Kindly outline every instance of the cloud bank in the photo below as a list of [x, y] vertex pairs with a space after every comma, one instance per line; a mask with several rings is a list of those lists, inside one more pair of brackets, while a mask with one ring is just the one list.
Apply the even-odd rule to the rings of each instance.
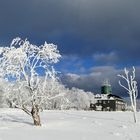
[[[128, 95], [126, 90], [121, 87], [120, 86], [118, 83], [119, 80], [122, 81], [123, 84], [125, 84], [125, 81], [124, 81], [116, 75], [121, 74], [123, 74], [124, 73], [122, 69], [118, 69], [112, 66], [98, 66], [100, 67], [95, 67], [91, 69], [89, 74], [81, 75], [76, 74], [72, 74], [70, 73], [63, 76], [62, 77], [62, 81], [66, 86], [71, 88], [72, 87], [76, 87], [81, 89], [85, 89], [87, 91], [92, 91], [92, 92], [97, 94], [101, 93], [101, 85], [103, 84], [104, 80], [108, 79], [109, 80], [111, 85], [112, 85], [112, 90], [113, 94], [115, 94], [123, 97], [127, 97]], [[140, 75], [137, 74], [140, 72], [140, 67], [136, 67], [136, 81], [139, 82], [140, 80]], [[138, 82], [138, 90], [140, 86]], [[129, 69], [131, 73], [132, 70], [133, 69]]]

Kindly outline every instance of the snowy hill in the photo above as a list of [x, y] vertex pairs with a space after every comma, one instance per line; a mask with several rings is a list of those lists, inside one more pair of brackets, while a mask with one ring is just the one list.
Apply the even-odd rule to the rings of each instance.
[[139, 140], [140, 138], [140, 113], [138, 113], [138, 123], [136, 124], [133, 123], [133, 117], [131, 112], [106, 112], [84, 111], [45, 111], [41, 113], [42, 125], [42, 127], [34, 127], [32, 121], [32, 119], [23, 112], [19, 110], [15, 109], [0, 109], [0, 140], [16, 140], [20, 139], [21, 140], [29, 140], [27, 139], [34, 140], [94, 140], [113, 140]]

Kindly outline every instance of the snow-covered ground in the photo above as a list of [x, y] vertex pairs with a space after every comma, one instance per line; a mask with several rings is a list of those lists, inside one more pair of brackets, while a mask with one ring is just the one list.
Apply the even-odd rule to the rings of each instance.
[[0, 140], [29, 140], [27, 139], [34, 140], [140, 140], [140, 113], [138, 113], [138, 123], [136, 124], [133, 123], [133, 119], [132, 114], [131, 112], [106, 112], [84, 111], [45, 111], [41, 113], [42, 125], [42, 127], [34, 127], [31, 118], [23, 112], [19, 110], [13, 109], [0, 109]]

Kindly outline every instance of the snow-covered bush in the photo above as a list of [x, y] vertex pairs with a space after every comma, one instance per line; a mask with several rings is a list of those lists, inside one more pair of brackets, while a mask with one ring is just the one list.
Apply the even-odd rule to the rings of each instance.
[[85, 110], [89, 109], [90, 103], [91, 101], [94, 102], [94, 94], [90, 92], [86, 92], [80, 89], [75, 88], [69, 89], [64, 86], [64, 85], [57, 81], [53, 82], [49, 80], [48, 82], [47, 80], [46, 92], [48, 92], [50, 94], [55, 95], [59, 95], [63, 94], [65, 96], [61, 97], [54, 98], [50, 100], [49, 99], [46, 103], [45, 101], [42, 106], [46, 109], [52, 110], [53, 109], [63, 110], [65, 109], [69, 110], [67, 109]]
[[79, 110], [85, 110], [89, 109], [90, 103], [90, 102], [94, 100], [94, 94], [89, 92], [86, 92], [80, 89], [74, 88], [73, 88], [66, 94], [68, 101], [69, 99], [69, 106], [67, 107]]
[[9, 95], [5, 93], [9, 90], [7, 90], [9, 86], [10, 83], [6, 81], [5, 80], [0, 78], [0, 108], [6, 107], [10, 106], [6, 103], [8, 103], [6, 99], [7, 97], [5, 96]]
[[[43, 94], [47, 94], [49, 95], [47, 99], [42, 102], [42, 107], [45, 109], [62, 109], [61, 105], [65, 103], [67, 99], [66, 100], [67, 89], [57, 80], [49, 79], [44, 81], [46, 81], [46, 82], [44, 86], [44, 91], [39, 91], [42, 92], [46, 92]], [[44, 83], [40, 83], [41, 88], [42, 87]]]

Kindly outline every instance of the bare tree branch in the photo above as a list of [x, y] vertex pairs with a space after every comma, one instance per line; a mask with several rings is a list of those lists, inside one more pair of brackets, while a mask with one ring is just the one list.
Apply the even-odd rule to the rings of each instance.
[[137, 82], [135, 80], [135, 67], [133, 67], [132, 74], [133, 75], [129, 74], [129, 72], [125, 67], [124, 70], [124, 75], [120, 75], [120, 73], [118, 76], [125, 80], [127, 84], [128, 87], [125, 86], [123, 85], [122, 84], [119, 80], [119, 85], [125, 89], [126, 90], [127, 90], [130, 97], [131, 105], [133, 111], [134, 121], [135, 122], [137, 122], [136, 115], [136, 99], [138, 96]]

